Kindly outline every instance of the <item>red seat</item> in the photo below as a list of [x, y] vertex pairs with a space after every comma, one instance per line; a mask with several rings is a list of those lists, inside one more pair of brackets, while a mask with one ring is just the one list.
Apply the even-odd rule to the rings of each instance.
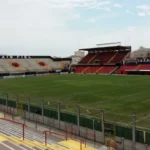
[[108, 74], [112, 72], [116, 67], [117, 66], [89, 66], [91, 67], [86, 66], [80, 67], [82, 66], [78, 66], [75, 71], [77, 73], [101, 73]]
[[20, 65], [16, 62], [12, 62], [12, 65], [15, 67], [19, 67]]
[[80, 62], [80, 64], [85, 63], [83, 64], [89, 63], [93, 63], [97, 61], [97, 62], [102, 63], [109, 63], [107, 64], [112, 63], [118, 63], [122, 61], [129, 52], [127, 51], [109, 51], [111, 52], [107, 52], [91, 53], [87, 54]]
[[80, 62], [81, 63], [85, 63], [85, 64], [89, 62], [92, 58], [93, 57], [95, 56], [95, 53], [90, 53], [86, 55]]
[[117, 71], [117, 74], [127, 74], [127, 71], [132, 71], [136, 70], [136, 69], [138, 65], [125, 65], [121, 66]]
[[45, 66], [46, 65], [45, 62], [39, 62], [40, 67], [41, 66]]

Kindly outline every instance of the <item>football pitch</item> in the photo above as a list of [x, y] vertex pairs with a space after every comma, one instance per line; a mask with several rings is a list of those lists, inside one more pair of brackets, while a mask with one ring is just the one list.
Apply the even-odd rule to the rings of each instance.
[[100, 118], [100, 110], [103, 109], [105, 110], [105, 119], [120, 123], [129, 124], [131, 123], [133, 113], [137, 116], [137, 125], [141, 127], [149, 128], [150, 122], [150, 76], [135, 76], [99, 75], [52, 75], [48, 76], [19, 78], [9, 79], [0, 79], [0, 89], [1, 93], [8, 93], [12, 95], [12, 99], [14, 99], [14, 95], [19, 94], [19, 100], [24, 99], [27, 103], [27, 96], [31, 96], [32, 103], [36, 103], [38, 105], [42, 104], [40, 102], [41, 98], [44, 98], [45, 103], [49, 108], [54, 103], [60, 101], [62, 111], [72, 112], [76, 112], [76, 105], [81, 105], [81, 114], [92, 118]]

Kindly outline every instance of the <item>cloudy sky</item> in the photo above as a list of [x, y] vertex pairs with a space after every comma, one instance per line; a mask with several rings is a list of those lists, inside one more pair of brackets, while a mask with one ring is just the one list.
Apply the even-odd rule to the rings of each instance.
[[71, 55], [75, 51], [81, 48], [94, 46], [98, 43], [111, 42], [116, 42], [121, 41], [123, 45], [132, 45], [133, 50], [141, 46], [150, 47], [150, 0], [0, 0], [0, 54], [21, 55], [43, 55], [62, 56], [62, 57]]

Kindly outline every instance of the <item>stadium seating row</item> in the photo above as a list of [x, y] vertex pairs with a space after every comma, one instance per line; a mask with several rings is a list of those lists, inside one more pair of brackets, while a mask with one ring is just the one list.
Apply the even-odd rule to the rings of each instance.
[[14, 73], [31, 72], [41, 72], [53, 70], [59, 69], [63, 69], [64, 65], [63, 66], [61, 61], [54, 61], [51, 59], [0, 59], [0, 73]]
[[135, 71], [145, 71], [150, 72], [150, 64], [141, 64], [137, 65], [125, 65], [121, 66], [118, 70], [118, 67], [116, 66], [82, 66], [84, 67], [78, 66], [75, 71], [77, 73], [98, 73], [105, 74], [109, 74], [113, 72], [115, 72], [117, 74], [127, 74], [128, 72]]
[[124, 57], [128, 54], [128, 51], [116, 51], [118, 52], [114, 51], [115, 52], [111, 51], [113, 52], [108, 52], [94, 53], [90, 53], [83, 58], [80, 63], [80, 64], [93, 63], [97, 62], [98, 63], [118, 63], [122, 61]]
[[137, 65], [124, 65], [119, 68], [116, 73], [119, 74], [127, 74], [127, 72], [132, 71], [150, 71], [150, 64], [141, 64]]
[[[26, 127], [24, 129], [24, 133], [22, 127], [18, 122], [0, 118], [0, 149], [7, 150], [7, 149], [16, 150], [20, 150], [24, 149], [31, 150], [70, 150], [68, 149], [77, 150], [83, 150], [81, 149], [88, 150], [94, 150], [94, 148], [87, 146], [85, 146], [85, 143], [84, 143], [70, 139], [65, 140], [61, 139], [60, 140], [56, 142], [57, 141], [52, 140], [52, 138], [48, 133], [46, 137], [47, 140], [45, 142], [45, 134], [39, 134], [42, 132], [36, 132], [36, 130]], [[23, 137], [24, 135], [24, 139]]]
[[114, 71], [117, 67], [115, 66], [92, 66], [82, 67], [78, 66], [75, 71], [77, 73], [97, 73], [108, 74]]

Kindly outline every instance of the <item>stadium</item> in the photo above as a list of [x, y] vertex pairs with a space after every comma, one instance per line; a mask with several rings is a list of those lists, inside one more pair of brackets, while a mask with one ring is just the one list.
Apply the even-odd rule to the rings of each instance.
[[149, 95], [149, 91], [150, 57], [140, 57], [134, 58], [130, 57], [132, 46], [123, 46], [117, 43], [113, 46], [107, 43], [93, 48], [86, 48], [78, 50], [80, 51], [86, 51], [87, 55], [80, 60], [77, 64], [72, 64], [72, 57], [60, 58], [54, 58], [50, 56], [15, 56], [1, 55], [0, 58], [0, 92], [0, 108], [1, 112], [0, 129], [0, 146], [4, 149], [34, 149], [61, 150], [70, 149], [74, 150], [81, 149], [89, 150], [96, 149], [103, 150], [107, 149], [122, 150], [148, 150], [150, 142], [150, 132], [149, 128], [150, 122]]

